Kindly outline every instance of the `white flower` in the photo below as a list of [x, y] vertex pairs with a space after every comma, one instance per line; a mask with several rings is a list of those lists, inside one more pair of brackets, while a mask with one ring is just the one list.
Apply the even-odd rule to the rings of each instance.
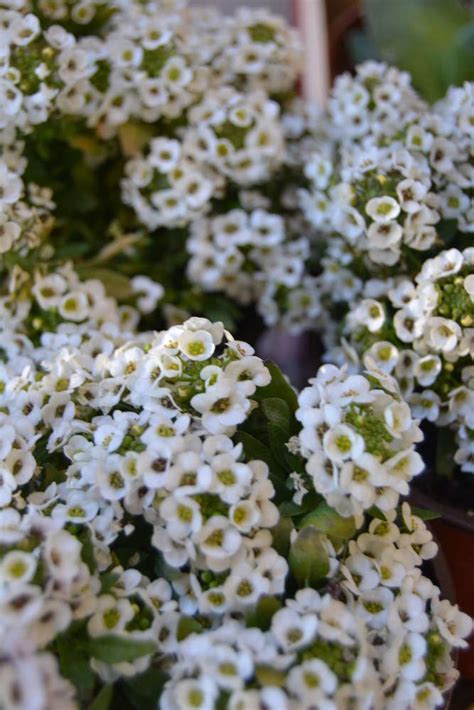
[[370, 369], [372, 363], [379, 369], [384, 372], [391, 373], [395, 367], [399, 359], [399, 351], [393, 344], [387, 341], [380, 341], [373, 344], [364, 354], [364, 365]]
[[372, 629], [381, 629], [386, 626], [392, 606], [393, 600], [393, 594], [387, 587], [379, 587], [376, 589], [363, 592], [359, 598], [356, 609], [356, 614], [367, 622]]
[[133, 291], [139, 295], [137, 302], [137, 306], [142, 314], [147, 314], [153, 312], [155, 309], [157, 304], [162, 298], [164, 294], [164, 290], [161, 284], [155, 282], [145, 276], [136, 276], [130, 281]]
[[218, 515], [214, 515], [202, 528], [199, 534], [199, 540], [200, 548], [209, 560], [221, 560], [225, 566], [224, 568], [228, 567], [233, 556], [239, 548], [241, 543], [241, 537], [238, 531], [230, 525], [228, 519], [223, 516]]
[[80, 559], [81, 549], [81, 545], [78, 540], [65, 530], [60, 530], [48, 536], [45, 546], [45, 558], [47, 559], [49, 572], [55, 579], [64, 584], [70, 583], [77, 572]]
[[406, 402], [394, 402], [385, 408], [384, 413], [384, 420], [389, 433], [396, 438], [400, 438], [403, 434], [412, 424], [410, 408]]
[[455, 349], [460, 339], [462, 332], [461, 328], [455, 321], [441, 317], [432, 317], [425, 323], [424, 334], [429, 344], [434, 350], [449, 353]]
[[18, 584], [22, 584], [30, 582], [36, 570], [37, 564], [35, 557], [30, 553], [23, 552], [19, 550], [12, 550], [4, 556], [0, 563], [0, 583], [13, 585]]
[[302, 701], [314, 701], [314, 693], [320, 692], [325, 695], [332, 695], [336, 689], [337, 685], [337, 678], [324, 661], [317, 658], [305, 661], [301, 665], [293, 667], [288, 675], [287, 685], [289, 690], [298, 698]]
[[469, 637], [472, 632], [473, 624], [472, 619], [466, 614], [460, 611], [457, 605], [453, 605], [447, 600], [438, 600], [434, 602], [433, 611], [436, 624], [440, 633], [453, 647], [465, 648], [469, 645], [465, 639]]
[[436, 380], [442, 368], [442, 363], [440, 358], [436, 355], [427, 355], [416, 360], [414, 374], [419, 384], [425, 387], [432, 385]]
[[202, 421], [203, 425], [209, 432], [214, 434], [223, 432], [231, 427], [243, 422], [250, 407], [250, 402], [240, 391], [236, 390], [235, 385], [231, 379], [223, 378], [214, 385], [210, 386], [205, 393], [195, 395], [191, 400], [191, 404], [195, 410], [202, 414]]
[[287, 652], [302, 648], [311, 642], [315, 636], [318, 626], [317, 617], [313, 614], [307, 614], [301, 615], [295, 611], [283, 608], [277, 611], [272, 618], [271, 630], [279, 645]]
[[388, 221], [386, 222], [375, 222], [370, 225], [367, 231], [367, 237], [370, 243], [371, 248], [375, 247], [379, 249], [387, 249], [392, 248], [401, 241], [403, 234], [402, 228], [396, 221]]
[[465, 289], [469, 295], [472, 301], [474, 301], [474, 274], [470, 274], [464, 278], [463, 284]]
[[89, 312], [89, 302], [86, 293], [78, 290], [79, 291], [72, 291], [64, 295], [58, 305], [58, 310], [60, 314], [64, 319], [79, 322], [85, 320]]
[[19, 200], [23, 189], [23, 183], [20, 177], [13, 172], [9, 170], [7, 166], [4, 162], [0, 162], [0, 211], [3, 211], [6, 206], [13, 204]]
[[411, 681], [416, 681], [421, 679], [425, 673], [426, 667], [424, 659], [427, 645], [425, 638], [421, 635], [416, 633], [409, 632], [405, 634], [401, 633], [391, 639], [391, 641], [387, 648], [382, 662], [385, 669], [388, 674], [395, 678], [399, 675], [404, 679]]
[[396, 218], [400, 212], [400, 206], [396, 200], [389, 196], [381, 196], [369, 200], [366, 205], [365, 208], [366, 213], [376, 222], [383, 223], [387, 223]]
[[178, 343], [179, 350], [186, 355], [190, 360], [201, 361], [209, 359], [212, 355], [214, 353], [215, 347], [212, 336], [209, 332], [204, 330], [190, 331], [186, 330], [179, 336]]
[[350, 427], [344, 424], [340, 424], [335, 426], [325, 433], [323, 439], [323, 443], [324, 451], [331, 460], [337, 463], [341, 463], [349, 459], [356, 460], [364, 451], [364, 439]]

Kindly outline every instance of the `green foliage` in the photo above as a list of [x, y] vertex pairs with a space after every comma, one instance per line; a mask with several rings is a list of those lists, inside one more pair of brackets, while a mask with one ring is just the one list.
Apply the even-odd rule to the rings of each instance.
[[55, 642], [55, 650], [59, 660], [60, 670], [62, 675], [73, 683], [79, 689], [81, 698], [90, 697], [95, 684], [95, 674], [91, 668], [90, 663], [90, 655], [86, 647], [87, 635], [85, 622], [73, 622], [66, 632], [58, 636]]
[[282, 607], [282, 602], [274, 596], [264, 596], [260, 598], [254, 611], [247, 617], [246, 622], [248, 627], [257, 627], [264, 631], [268, 630], [270, 628], [273, 615]]
[[284, 496], [286, 492], [285, 482], [286, 474], [285, 468], [280, 464], [273, 454], [270, 448], [259, 439], [249, 433], [240, 430], [235, 438], [243, 444], [246, 457], [249, 460], [257, 459], [263, 461], [268, 465], [270, 472], [270, 478], [275, 488], [278, 498]]
[[415, 86], [427, 100], [432, 101], [439, 99], [451, 84], [458, 85], [465, 81], [474, 79], [474, 13], [461, 5], [460, 0], [398, 0], [392, 3], [385, 0], [365, 0], [364, 7], [369, 30], [381, 57], [385, 60], [411, 72]]
[[111, 704], [113, 693], [113, 685], [107, 685], [102, 688], [94, 699], [90, 706], [89, 710], [109, 710]]
[[[166, 675], [158, 668], [152, 665], [148, 670], [143, 673], [121, 681], [120, 688], [129, 702], [131, 707], [137, 710], [145, 710], [158, 707], [158, 701], [166, 679]], [[122, 697], [120, 704], [115, 706], [122, 708]]]
[[90, 656], [106, 663], [112, 664], [126, 662], [131, 662], [145, 655], [148, 655], [156, 651], [156, 645], [151, 641], [140, 641], [114, 635], [105, 635], [89, 639], [86, 643], [86, 648]]
[[344, 544], [355, 535], [356, 529], [355, 520], [351, 517], [344, 517], [339, 514], [325, 502], [322, 501], [315, 510], [304, 516], [302, 520], [298, 523], [298, 527], [302, 529], [310, 525], [320, 532], [326, 534], [331, 541], [337, 546]]
[[440, 514], [428, 509], [419, 508], [417, 507], [411, 506], [411, 513], [421, 519], [421, 520], [428, 521], [440, 518]]
[[[280, 369], [272, 362], [270, 361], [265, 363], [271, 374], [272, 378], [270, 384], [263, 388], [259, 388], [255, 396], [258, 402], [270, 398], [277, 398], [285, 401], [292, 416], [298, 407], [298, 401], [297, 394]], [[295, 424], [292, 427], [293, 431], [297, 428]]]
[[193, 633], [200, 633], [203, 629], [201, 625], [197, 620], [192, 617], [188, 616], [182, 616], [179, 621], [178, 625], [177, 636], [178, 642], [183, 640]]

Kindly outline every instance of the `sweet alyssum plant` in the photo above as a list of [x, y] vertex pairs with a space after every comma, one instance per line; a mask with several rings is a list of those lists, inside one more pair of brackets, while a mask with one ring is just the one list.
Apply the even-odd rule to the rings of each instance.
[[[445, 408], [444, 387], [463, 442], [469, 440], [469, 327], [464, 311], [472, 292], [470, 251], [460, 248], [428, 262], [422, 254], [445, 244], [436, 230], [438, 219], [455, 217], [458, 232], [470, 230], [469, 87], [455, 91], [429, 115], [405, 75], [381, 65], [365, 65], [354, 80], [341, 78], [317, 133], [313, 114], [293, 96], [301, 58], [295, 33], [271, 13], [242, 11], [225, 20], [219, 13], [189, 9], [180, 0], [156, 2], [0, 2], [3, 41], [0, 51], [0, 250], [3, 281], [0, 316], [0, 706], [11, 709], [147, 707], [182, 710], [217, 708], [435, 708], [456, 678], [451, 649], [465, 646], [472, 624], [420, 570], [437, 550], [421, 513], [400, 500], [423, 465], [418, 453], [420, 404], [399, 374], [397, 344], [388, 336], [367, 354], [364, 375], [325, 365], [298, 397], [279, 370], [225, 330], [220, 318], [184, 317], [183, 308], [207, 314], [220, 308], [227, 320], [252, 303], [267, 322], [298, 330], [347, 307], [354, 295], [372, 298], [364, 322], [368, 326], [410, 320], [394, 313], [410, 307], [428, 323], [413, 343], [413, 364], [432, 346], [452, 379], [439, 378], [440, 393], [418, 393]], [[401, 303], [384, 312], [382, 274]], [[335, 307], [330, 286], [339, 266], [346, 277]], [[158, 304], [171, 325], [154, 331]], [[319, 150], [302, 173], [301, 166], [313, 149]]]
[[[419, 564], [437, 552], [428, 529], [406, 504], [396, 512], [401, 483], [416, 471], [406, 468], [418, 433], [392, 380], [376, 371], [366, 380], [325, 366], [313, 382], [312, 408], [325, 401], [322, 447], [334, 464], [334, 487], [341, 456], [354, 470], [352, 488], [344, 481], [341, 495], [350, 503], [363, 500], [352, 517], [352, 507], [345, 507], [342, 515], [326, 504], [327, 488], [320, 486], [314, 459], [307, 461], [308, 391], [302, 393], [296, 420], [297, 396], [273, 364], [264, 364], [245, 343], [232, 340], [220, 324], [196, 317], [162, 332], [133, 334], [92, 314], [87, 328], [65, 319], [33, 343], [26, 333], [31, 313], [26, 309], [24, 322], [6, 354], [1, 377], [0, 624], [3, 651], [0, 666], [2, 704], [9, 708], [157, 705], [162, 708], [251, 707], [261, 704], [344, 707], [353, 702], [370, 707], [440, 705], [443, 691], [456, 677], [449, 650], [463, 644], [472, 624], [467, 616], [439, 597], [439, 590], [420, 573]], [[366, 487], [380, 482], [391, 495], [392, 508], [385, 514], [358, 493], [371, 463], [385, 480], [367, 480]], [[371, 434], [384, 432], [389, 460], [371, 448]], [[338, 400], [330, 417], [331, 394]], [[40, 282], [37, 291], [53, 284]]]
[[[241, 318], [243, 305], [255, 307], [267, 323], [305, 323], [315, 310], [304, 307], [306, 287], [300, 284], [310, 252], [310, 227], [299, 216], [292, 185], [307, 184], [300, 167], [311, 137], [312, 113], [297, 100], [295, 88], [302, 58], [297, 33], [277, 16], [265, 11], [239, 10], [232, 16], [190, 7], [180, 1], [51, 3], [26, 1], [0, 4], [4, 48], [1, 61], [0, 166], [2, 225], [0, 236], [0, 269], [10, 271], [16, 264], [31, 272], [36, 267], [53, 269], [71, 257], [82, 273], [102, 279], [111, 295], [128, 296], [130, 278], [144, 276], [165, 287], [159, 309], [149, 307], [148, 326], [173, 322], [189, 313], [220, 316], [229, 324]], [[206, 214], [213, 224], [228, 219], [230, 225], [237, 209], [267, 238], [255, 249], [253, 227], [238, 236], [229, 231], [219, 259], [197, 235], [203, 230], [194, 224]], [[253, 286], [245, 300], [241, 295], [251, 280]]]
[[414, 415], [439, 427], [439, 455], [433, 467], [448, 474], [449, 461], [459, 465], [462, 471], [472, 472], [473, 443], [471, 415], [473, 403], [472, 284], [473, 179], [472, 120], [474, 109], [473, 83], [450, 88], [443, 100], [429, 107], [415, 94], [408, 75], [379, 64], [367, 63], [358, 68], [355, 76], [344, 75], [336, 81], [327, 109], [327, 139], [308, 162], [305, 169], [313, 189], [300, 191], [301, 205], [308, 219], [323, 233], [324, 252], [318, 283], [328, 361], [348, 362], [354, 370], [375, 366], [395, 376]]

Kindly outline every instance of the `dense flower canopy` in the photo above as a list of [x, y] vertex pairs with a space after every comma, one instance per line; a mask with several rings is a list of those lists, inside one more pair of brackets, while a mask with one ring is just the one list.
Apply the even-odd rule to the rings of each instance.
[[[423, 511], [413, 511], [404, 499], [425, 467], [418, 448], [426, 419], [456, 434], [456, 463], [465, 471], [474, 471], [474, 368], [473, 177], [473, 86], [452, 87], [442, 101], [429, 107], [412, 87], [409, 74], [373, 61], [337, 79], [325, 111], [317, 112], [296, 95], [302, 57], [298, 33], [270, 11], [239, 9], [231, 16], [187, 6], [186, 0], [0, 0], [0, 707], [10, 710], [153, 707], [165, 710], [253, 710], [436, 708], [457, 678], [451, 650], [466, 647], [472, 620], [445, 599], [422, 566], [437, 550]], [[245, 325], [251, 319], [296, 334], [310, 328], [322, 332], [328, 360], [298, 395], [274, 363], [264, 361], [231, 325]]]

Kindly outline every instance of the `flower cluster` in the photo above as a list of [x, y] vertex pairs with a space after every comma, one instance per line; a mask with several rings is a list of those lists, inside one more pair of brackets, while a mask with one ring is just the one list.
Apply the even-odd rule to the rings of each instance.
[[[104, 660], [91, 641], [92, 668], [103, 677], [133, 674], [146, 668], [157, 641], [162, 651], [172, 651], [178, 623], [181, 613], [219, 614], [250, 609], [263, 594], [282, 594], [289, 565], [273, 548], [269, 529], [280, 519], [266, 463], [244, 459], [242, 445], [232, 439], [237, 427], [248, 417], [256, 389], [270, 383], [270, 373], [246, 343], [225, 340], [222, 325], [196, 318], [165, 332], [145, 335], [127, 343], [104, 323], [102, 330], [83, 329], [78, 325], [41, 337], [51, 348], [40, 347], [21, 368], [14, 358], [2, 368], [0, 438], [0, 613], [4, 637], [9, 639], [6, 678], [16, 679], [15, 669], [76, 623], [83, 622], [90, 639], [113, 634], [153, 646], [133, 664]], [[145, 558], [159, 555], [174, 584], [140, 575], [140, 550], [126, 573], [116, 569], [116, 547], [139, 530], [147, 530]], [[40, 298], [56, 286], [61, 299], [61, 273], [36, 283]], [[52, 696], [56, 693], [52, 666]], [[4, 692], [13, 692], [9, 683]]]
[[[325, 236], [326, 252], [322, 260], [321, 293], [332, 309], [336, 303], [348, 303], [362, 291], [362, 284], [371, 278], [386, 279], [388, 275], [402, 273], [413, 279], [425, 259], [444, 248], [446, 236], [454, 230], [461, 234], [471, 232], [473, 227], [472, 196], [473, 183], [472, 129], [468, 122], [473, 110], [473, 85], [467, 83], [461, 88], [452, 88], [441, 102], [430, 108], [418, 101], [406, 75], [383, 65], [367, 63], [359, 67], [356, 77], [344, 76], [337, 80], [330, 100], [325, 129], [330, 138], [323, 140], [306, 164], [305, 172], [312, 189], [300, 189], [301, 206], [308, 220]], [[332, 285], [343, 280], [344, 295]], [[351, 132], [351, 115], [360, 132]]]
[[[74, 687], [59, 674], [56, 657], [61, 661], [61, 673], [81, 687], [130, 679], [159, 662], [168, 679], [159, 707], [216, 707], [224, 693], [236, 703], [261, 701], [313, 703], [315, 699], [339, 707], [345, 698], [369, 693], [375, 707], [383, 707], [388, 698], [424, 696], [435, 707], [455, 677], [449, 653], [470, 631], [470, 620], [447, 602], [440, 602], [438, 590], [419, 574], [418, 565], [436, 552], [426, 526], [405, 507], [399, 528], [392, 508], [420, 460], [411, 448], [419, 433], [390, 379], [375, 371], [370, 380], [325, 367], [300, 398], [301, 440], [297, 448], [304, 455], [312, 445], [311, 434], [325, 426], [316, 417], [323, 410], [328, 422], [321, 445], [336, 468], [341, 467], [339, 500], [334, 485], [329, 496], [321, 470], [314, 471], [315, 510], [311, 520], [288, 532], [288, 561], [275, 543], [282, 518], [275, 500], [274, 473], [266, 462], [249, 456], [238, 432], [251, 424], [254, 410], [271, 411], [280, 400], [270, 394], [295, 397], [290, 387], [273, 382], [271, 372], [245, 343], [229, 339], [221, 325], [198, 317], [159, 333], [132, 336], [97, 318], [86, 327], [64, 319], [21, 364], [15, 352], [3, 365], [0, 389], [0, 614], [7, 650], [0, 661], [2, 701], [9, 707], [30, 708], [30, 692], [52, 707], [59, 707], [59, 698], [77, 708]], [[373, 502], [387, 511], [384, 521], [335, 516], [337, 536], [317, 532], [318, 500], [333, 498], [343, 514], [363, 512]], [[287, 584], [304, 587], [306, 555], [321, 560], [317, 587], [326, 586], [320, 593], [308, 587], [287, 598]], [[39, 301], [73, 276], [64, 271], [38, 278], [34, 291]], [[381, 644], [386, 644], [388, 657], [381, 669], [375, 666]], [[263, 630], [253, 616], [256, 605], [268, 618]], [[345, 469], [353, 462], [353, 488], [347, 491]], [[269, 408], [260, 405], [260, 393], [269, 385]], [[360, 492], [371, 488], [361, 475], [378, 487], [370, 500]], [[28, 689], [22, 674], [27, 668], [35, 680]], [[81, 657], [82, 671], [73, 670]]]
[[282, 125], [279, 121], [279, 105], [274, 101], [270, 100], [262, 90], [256, 90], [244, 94], [229, 86], [223, 86], [208, 92], [201, 103], [191, 108], [188, 115], [190, 125], [183, 138], [185, 152], [195, 159], [213, 166], [217, 171], [240, 185], [251, 185], [267, 180], [283, 161], [284, 150]]
[[[0, 169], [1, 204], [18, 213], [20, 194], [47, 189], [50, 210], [59, 216], [53, 232], [56, 253], [109, 262], [128, 277], [143, 274], [165, 285], [165, 306], [188, 312], [192, 301], [193, 311], [205, 315], [222, 309], [196, 279], [191, 285], [185, 283], [186, 261], [189, 257], [187, 228], [207, 213], [218, 214], [244, 206], [245, 196], [234, 195], [237, 186], [245, 190], [271, 186], [274, 179], [288, 181], [288, 170], [300, 184], [300, 166], [312, 144], [313, 114], [293, 98], [302, 56], [298, 34], [280, 17], [267, 11], [240, 9], [230, 17], [214, 11], [187, 7], [187, 2], [163, 0], [124, 2], [113, 0], [45, 2], [18, 2], [7, 10], [0, 9], [5, 38], [0, 71], [0, 143], [4, 150], [5, 169]], [[24, 262], [25, 252], [39, 245], [37, 230], [23, 228], [26, 215], [14, 214], [0, 238], [0, 253], [15, 253], [13, 261], [31, 270], [32, 261]], [[282, 294], [266, 283], [265, 309], [274, 321], [283, 320], [292, 304], [282, 306]], [[301, 250], [292, 245], [271, 255], [278, 275], [302, 261]], [[231, 294], [226, 314], [230, 324], [240, 310], [242, 300]], [[309, 310], [298, 309], [297, 321], [310, 320]], [[280, 215], [279, 200], [274, 200], [270, 210]], [[102, 247], [103, 235], [116, 241]], [[106, 192], [99, 203], [97, 193], [104, 185]], [[184, 282], [177, 292], [176, 281]]]
[[267, 630], [247, 626], [228, 616], [218, 628], [189, 636], [179, 646], [161, 700], [163, 710], [219, 707], [224, 701], [231, 708], [268, 706], [282, 708], [342, 708], [351, 703], [357, 706], [379, 708], [434, 708], [442, 704], [442, 691], [452, 683], [453, 671], [449, 657], [449, 647], [465, 647], [464, 637], [471, 630], [471, 619], [447, 602], [439, 600], [439, 591], [418, 569], [419, 560], [432, 558], [436, 548], [423, 522], [405, 504], [400, 525], [395, 522], [395, 513], [383, 521], [375, 519], [349, 543], [349, 553], [338, 565], [331, 579], [332, 593], [301, 589], [270, 617]]
[[299, 449], [306, 460], [306, 471], [315, 489], [343, 516], [358, 515], [375, 505], [382, 511], [391, 511], [397, 506], [399, 496], [408, 494], [410, 480], [424, 469], [423, 462], [414, 445], [422, 439], [421, 432], [412, 416], [409, 405], [400, 395], [396, 381], [384, 373], [373, 368], [367, 376], [349, 374], [346, 370], [330, 365], [320, 367], [317, 375], [299, 395], [299, 408], [296, 415], [302, 426], [299, 436]]
[[[60, 9], [48, 19], [54, 23], [42, 29], [39, 16], [12, 11], [6, 18], [7, 24], [3, 93], [6, 99], [2, 106], [2, 127], [26, 131], [58, 115], [72, 116], [85, 120], [90, 127], [97, 128], [104, 138], [110, 137], [133, 116], [151, 123], [162, 116], [175, 117], [194, 100], [197, 90], [193, 69], [189, 66], [176, 30], [177, 16], [175, 12], [161, 12], [158, 19], [151, 8], [135, 3], [125, 3], [118, 9], [111, 3], [100, 3], [112, 19], [105, 36], [76, 36], [67, 29], [67, 13]], [[72, 12], [88, 10], [79, 24], [88, 25], [93, 20], [94, 3], [73, 3]]]
[[474, 256], [472, 248], [462, 251], [451, 249], [425, 261], [414, 282], [401, 278], [394, 282], [384, 298], [364, 299], [356, 303], [347, 318], [346, 330], [350, 343], [367, 367], [375, 366], [388, 373], [393, 373], [400, 383], [415, 416], [441, 425], [453, 427], [458, 437], [458, 450], [455, 457], [462, 470], [473, 472], [473, 439], [471, 433], [474, 428], [472, 417], [474, 394], [472, 373], [474, 346], [474, 305], [473, 283]]
[[[15, 253], [25, 256], [30, 250], [35, 249], [45, 242], [52, 229], [54, 221], [50, 210], [55, 207], [51, 199], [51, 191], [47, 188], [41, 188], [33, 183], [29, 183], [27, 197], [23, 193], [23, 181], [15, 169], [10, 169], [5, 162], [0, 162], [0, 259], [4, 254]], [[19, 169], [20, 165], [16, 163], [14, 168]]]
[[[403, 247], [418, 251], [428, 251], [437, 241], [436, 225], [440, 219], [435, 196], [431, 189], [431, 176], [428, 162], [409, 152], [383, 148], [374, 148], [371, 152], [361, 149], [351, 156], [351, 165], [343, 170], [343, 182], [330, 186], [332, 169], [324, 158], [315, 157], [307, 166], [306, 172], [324, 193], [320, 196], [303, 192], [302, 197], [307, 218], [326, 229], [339, 235], [348, 243], [348, 251], [367, 256], [366, 261], [373, 268], [380, 269], [381, 265], [392, 266], [401, 262]], [[328, 213], [329, 197], [327, 191], [328, 187], [332, 196]], [[319, 207], [320, 199], [324, 203]]]
[[[453, 248], [436, 255], [448, 239], [472, 232], [472, 85], [453, 90], [430, 110], [412, 89], [408, 74], [371, 62], [337, 81], [326, 113], [319, 116], [294, 95], [302, 59], [297, 34], [272, 12], [238, 9], [233, 16], [187, 7], [186, 0], [0, 0], [0, 270], [0, 706], [13, 710], [53, 710], [140, 705], [175, 710], [225, 708], [435, 708], [456, 678], [450, 651], [465, 646], [472, 624], [421, 572], [421, 564], [437, 553], [429, 528], [400, 500], [424, 465], [415, 445], [421, 440], [418, 417], [454, 427], [460, 443], [456, 459], [467, 471], [473, 468], [474, 257], [472, 248]], [[234, 340], [221, 321], [203, 317], [213, 312], [230, 320], [253, 307], [268, 327], [279, 323], [291, 331], [324, 326], [326, 345], [337, 345], [341, 321], [347, 337], [337, 355], [367, 367], [366, 375], [326, 364], [299, 396], [275, 365], [263, 362], [245, 341]], [[170, 327], [162, 330], [158, 303]]]
[[222, 291], [239, 303], [246, 304], [256, 301], [258, 310], [266, 317], [265, 298], [269, 287], [277, 286], [288, 291], [295, 289], [301, 284], [305, 262], [310, 252], [309, 241], [303, 237], [291, 240], [286, 236], [287, 226], [283, 217], [258, 207], [250, 212], [240, 209], [234, 209], [222, 215], [194, 222], [187, 245], [191, 258], [188, 265], [188, 274], [191, 281], [198, 284], [205, 290]]
[[130, 160], [125, 167], [125, 176], [122, 181], [122, 200], [132, 207], [140, 221], [151, 230], [161, 226], [171, 227], [184, 225], [191, 222], [207, 210], [219, 183], [218, 176], [200, 162], [196, 162], [184, 154], [181, 143], [177, 139], [155, 138], [149, 144], [147, 154]]
[[[120, 331], [124, 334], [131, 333], [137, 325], [140, 315], [138, 310], [128, 305], [119, 305], [115, 299], [107, 296], [103, 282], [98, 279], [81, 279], [70, 263], [65, 263], [52, 270], [43, 266], [31, 274], [17, 266], [12, 272], [7, 295], [0, 297], [0, 332], [2, 336], [2, 346], [13, 363], [13, 353], [27, 356], [39, 361], [40, 357], [53, 355], [57, 348], [70, 344], [78, 345], [93, 333], [104, 328], [111, 335], [118, 336]], [[136, 283], [138, 302], [144, 300], [144, 290], [159, 286], [147, 283], [143, 286], [138, 279]], [[158, 291], [152, 297], [152, 306], [160, 291]], [[43, 348], [34, 348], [39, 342]]]
[[363, 144], [367, 139], [378, 138], [383, 140], [394, 136], [415, 116], [426, 106], [411, 85], [411, 78], [408, 73], [378, 62], [369, 61], [357, 67], [355, 76], [345, 73], [336, 78], [328, 104], [328, 110], [331, 133], [337, 141], [352, 143], [357, 142]]
[[231, 17], [225, 16], [213, 9], [190, 8], [191, 21], [186, 28], [187, 32], [186, 41], [192, 52], [193, 58], [197, 66], [210, 66], [209, 83], [215, 85], [223, 84], [232, 85], [248, 90], [263, 88], [268, 94], [278, 96], [292, 91], [302, 67], [302, 56], [300, 40], [297, 33], [280, 17], [266, 10], [252, 10], [242, 7]]

